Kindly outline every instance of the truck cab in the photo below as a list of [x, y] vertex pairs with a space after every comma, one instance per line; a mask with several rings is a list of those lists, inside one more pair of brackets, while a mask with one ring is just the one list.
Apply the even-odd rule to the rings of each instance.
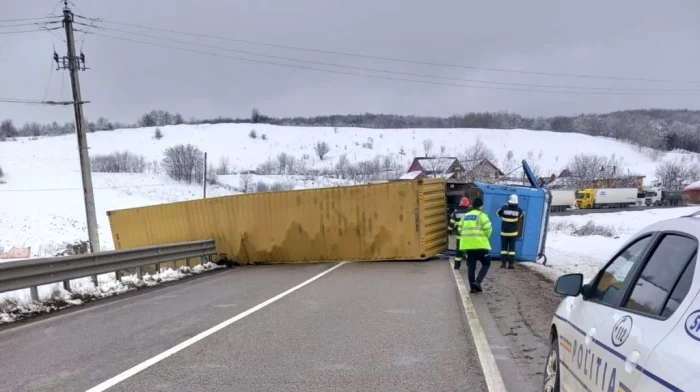
[[594, 189], [582, 189], [584, 190], [577, 191], [575, 197], [576, 195], [576, 208], [581, 209], [589, 209], [593, 208], [594, 200]]

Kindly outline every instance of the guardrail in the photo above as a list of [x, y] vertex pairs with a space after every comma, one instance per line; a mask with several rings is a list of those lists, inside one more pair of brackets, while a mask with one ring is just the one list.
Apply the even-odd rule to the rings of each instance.
[[554, 211], [550, 212], [550, 216], [561, 216], [584, 215], [588, 214], [609, 213], [621, 212], [634, 211], [641, 211], [657, 209], [668, 209], [686, 207], [691, 207], [693, 206], [681, 205], [676, 206], [636, 206], [624, 208], [610, 208], [588, 209], [570, 209], [563, 211]]
[[174, 262], [185, 260], [187, 265], [191, 267], [191, 259], [197, 258], [204, 259], [216, 254], [216, 245], [214, 240], [201, 241], [162, 245], [114, 251], [109, 251], [72, 256], [18, 260], [0, 263], [0, 293], [20, 289], [30, 288], [32, 299], [38, 302], [38, 293], [37, 286], [54, 283], [62, 282], [65, 289], [70, 291], [70, 280], [91, 276], [96, 284], [96, 275], [116, 272], [116, 278], [121, 280], [121, 270], [135, 269], [139, 280], [143, 279], [142, 267], [154, 264], [158, 270], [161, 263]]

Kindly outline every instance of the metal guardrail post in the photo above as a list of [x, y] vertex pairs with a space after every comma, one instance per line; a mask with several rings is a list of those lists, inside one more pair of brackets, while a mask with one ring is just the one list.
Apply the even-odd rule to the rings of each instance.
[[139, 281], [143, 281], [143, 271], [142, 267], [136, 267], [136, 270], [137, 278]]
[[63, 283], [63, 287], [66, 291], [70, 292], [71, 290], [70, 280], [64, 280]]
[[36, 302], [38, 302], [39, 301], [38, 288], [37, 286], [32, 286], [30, 287], [30, 291], [31, 299]]

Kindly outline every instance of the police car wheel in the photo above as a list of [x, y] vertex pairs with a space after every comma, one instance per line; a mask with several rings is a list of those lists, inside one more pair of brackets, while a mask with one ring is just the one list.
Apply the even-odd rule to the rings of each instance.
[[560, 392], [559, 351], [558, 336], [555, 335], [552, 340], [550, 347], [548, 356], [545, 364], [544, 375], [544, 383], [543, 390], [546, 392]]

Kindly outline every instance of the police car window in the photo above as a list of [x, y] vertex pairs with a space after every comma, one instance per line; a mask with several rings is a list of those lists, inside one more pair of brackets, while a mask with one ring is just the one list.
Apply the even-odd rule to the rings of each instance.
[[639, 312], [660, 316], [668, 298], [696, 250], [697, 246], [695, 241], [689, 238], [677, 235], [665, 235], [648, 260], [639, 277], [633, 286], [631, 294], [624, 307]]
[[685, 298], [688, 293], [693, 281], [693, 277], [695, 272], [696, 258], [693, 258], [693, 260], [686, 268], [681, 278], [674, 289], [661, 315], [665, 318], [671, 316], [676, 310], [680, 304]]
[[642, 253], [650, 241], [651, 237], [647, 236], [635, 242], [629, 246], [612, 261], [605, 270], [600, 277], [595, 286], [595, 290], [587, 297], [589, 299], [608, 304], [614, 304], [617, 297], [618, 292], [623, 288], [624, 282], [635, 263], [639, 261]]

